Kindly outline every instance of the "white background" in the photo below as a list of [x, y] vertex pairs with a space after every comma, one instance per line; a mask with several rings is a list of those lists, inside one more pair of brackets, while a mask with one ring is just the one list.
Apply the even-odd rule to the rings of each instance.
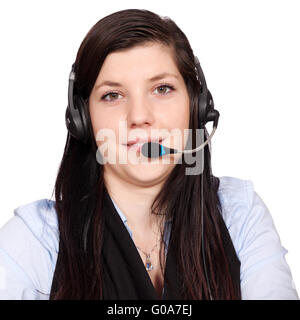
[[286, 257], [291, 269], [298, 293], [300, 289], [300, 255], [299, 251], [300, 237], [299, 169], [300, 159], [299, 145], [300, 131], [299, 127], [300, 105], [299, 87], [300, 83], [300, 2], [295, 0], [269, 1], [214, 0], [198, 1], [109, 1], [26, 1], [0, 1], [0, 77], [1, 99], [1, 149], [0, 184], [1, 198], [0, 227], [12, 216], [16, 207], [38, 199], [51, 197], [58, 168], [63, 152], [67, 132], [65, 127], [64, 116], [67, 103], [67, 89], [69, 72], [80, 44], [89, 29], [100, 19], [113, 12], [130, 8], [148, 9], [160, 15], [172, 18], [187, 36], [194, 51], [200, 60], [210, 90], [214, 98], [216, 108], [220, 113], [219, 125], [212, 142], [212, 165], [214, 176], [230, 176], [252, 180], [256, 191], [261, 196], [271, 213], [282, 243], [289, 252]]

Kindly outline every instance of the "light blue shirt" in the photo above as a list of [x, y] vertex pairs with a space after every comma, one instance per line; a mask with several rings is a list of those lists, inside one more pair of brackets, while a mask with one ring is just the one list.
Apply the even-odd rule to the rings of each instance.
[[[288, 264], [285, 259], [287, 251], [281, 244], [280, 238], [275, 228], [269, 210], [254, 189], [253, 184], [250, 180], [244, 180], [232, 177], [224, 176], [220, 178], [220, 184], [218, 192], [222, 208], [222, 216], [227, 227], [238, 257], [241, 262], [240, 275], [242, 299], [247, 300], [257, 299], [261, 300], [268, 299], [298, 299], [297, 293]], [[42, 199], [17, 207], [14, 211], [14, 216], [0, 228], [0, 299], [32, 300], [49, 299], [49, 295], [57, 258], [59, 235], [56, 212], [54, 206], [54, 201], [47, 199]], [[131, 237], [132, 233], [128, 226], [126, 217], [114, 202], [113, 202]], [[170, 234], [170, 228], [168, 227], [165, 235], [167, 242]]]

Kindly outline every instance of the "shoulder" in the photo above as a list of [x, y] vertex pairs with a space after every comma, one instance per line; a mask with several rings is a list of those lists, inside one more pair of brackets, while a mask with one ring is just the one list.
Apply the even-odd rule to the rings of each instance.
[[58, 229], [57, 214], [55, 208], [55, 201], [47, 199], [40, 199], [17, 207], [14, 211], [14, 216], [11, 220], [12, 226], [25, 230], [31, 234], [41, 246], [51, 254], [54, 252], [58, 253], [58, 236], [59, 238]]
[[41, 199], [17, 207], [14, 211], [14, 216], [3, 225], [0, 229], [0, 266], [5, 274], [6, 286], [7, 290], [0, 292], [0, 296], [5, 298], [10, 297], [13, 299], [25, 295], [31, 298], [35, 288], [46, 293], [51, 285], [53, 271], [56, 263], [58, 248], [58, 241], [59, 237], [56, 211], [54, 206], [55, 202], [48, 199]]
[[[240, 250], [241, 242], [240, 231], [242, 227], [246, 223], [247, 219], [254, 217], [251, 208], [255, 200], [259, 202], [258, 205], [260, 205], [263, 210], [264, 204], [258, 196], [254, 190], [254, 186], [251, 180], [242, 179], [234, 177], [226, 176], [219, 177], [220, 182], [218, 190], [218, 196], [221, 204], [222, 210], [221, 214], [227, 227], [233, 241], [233, 243], [237, 252]], [[260, 213], [264, 212], [261, 209]]]
[[268, 228], [276, 233], [273, 240], [279, 241], [279, 237], [275, 229], [271, 215], [265, 203], [255, 190], [253, 182], [249, 180], [226, 176], [219, 177], [220, 183], [218, 193], [222, 208], [222, 216], [230, 234], [237, 253], [241, 253], [241, 250], [245, 248], [253, 238], [259, 236], [258, 231], [261, 229]]
[[[234, 247], [239, 258], [241, 261], [241, 251], [248, 235], [246, 233], [248, 228], [251, 224], [251, 220], [255, 219], [257, 214], [265, 214], [265, 210], [260, 210], [254, 214], [251, 209], [255, 195], [254, 187], [252, 181], [228, 176], [219, 177], [220, 182], [218, 190], [218, 195], [221, 205], [221, 211], [222, 217], [226, 225], [232, 240]], [[260, 202], [261, 209], [262, 209], [264, 203]]]
[[[14, 211], [14, 215], [20, 218], [27, 227], [38, 239], [41, 243], [46, 249], [53, 250], [57, 251], [58, 247], [57, 248], [58, 243], [55, 241], [58, 237], [58, 229], [57, 214], [55, 208], [55, 201], [47, 199], [40, 199], [42, 200], [37, 200], [18, 207]], [[49, 236], [53, 241], [49, 243]]]
[[255, 190], [253, 182], [250, 180], [224, 176], [219, 178], [220, 182], [218, 193], [222, 209], [222, 216], [227, 227], [237, 254], [241, 263], [240, 273], [241, 283], [241, 291], [243, 299], [297, 299], [297, 295], [290, 270], [285, 259], [285, 255], [288, 251], [281, 245], [281, 241], [268, 208], [262, 199]]
[[246, 208], [249, 207], [252, 200], [251, 198], [254, 192], [254, 188], [253, 184], [251, 180], [242, 179], [234, 177], [226, 176], [219, 177], [220, 182], [218, 190], [218, 194], [222, 207], [222, 215], [227, 227], [230, 227], [232, 222], [237, 218], [241, 217], [241, 215], [238, 216], [233, 214], [233, 208], [240, 207]]

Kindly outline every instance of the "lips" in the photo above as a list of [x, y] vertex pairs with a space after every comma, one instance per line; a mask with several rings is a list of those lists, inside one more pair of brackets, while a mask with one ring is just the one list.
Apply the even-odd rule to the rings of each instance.
[[163, 138], [150, 138], [150, 137], [147, 139], [141, 139], [137, 138], [134, 140], [128, 141], [128, 143], [126, 145], [129, 150], [133, 150], [140, 151], [143, 144], [149, 142], [156, 142], [161, 143], [163, 140]]
[[137, 144], [133, 144], [129, 146], [127, 146], [128, 151], [129, 150], [134, 150], [140, 152], [140, 151], [142, 147], [143, 143], [135, 143]]

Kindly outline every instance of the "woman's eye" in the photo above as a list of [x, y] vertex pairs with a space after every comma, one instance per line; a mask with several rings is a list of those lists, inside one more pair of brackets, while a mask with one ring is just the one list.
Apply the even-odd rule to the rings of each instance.
[[[169, 93], [170, 92], [174, 90], [174, 87], [173, 87], [169, 85], [160, 85], [162, 86], [158, 86], [155, 90], [159, 89], [158, 90], [158, 92], [164, 95]], [[167, 91], [168, 88], [171, 91]], [[162, 89], [164, 90], [161, 90]]]
[[[103, 96], [102, 96], [101, 100], [110, 101], [117, 100], [114, 98], [118, 97], [119, 93], [115, 92], [110, 92], [108, 93]], [[107, 99], [107, 97], [111, 97], [113, 99]]]

